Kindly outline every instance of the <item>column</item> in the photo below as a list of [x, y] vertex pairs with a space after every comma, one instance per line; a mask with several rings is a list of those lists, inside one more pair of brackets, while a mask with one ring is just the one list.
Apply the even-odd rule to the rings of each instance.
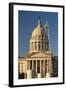
[[45, 59], [43, 62], [43, 68], [44, 78], [45, 76]]
[[34, 61], [32, 59], [32, 71], [34, 68]]
[[29, 61], [27, 59], [27, 71], [29, 68]]
[[50, 59], [49, 66], [50, 70], [50, 74], [52, 74], [53, 73], [52, 62]]
[[43, 40], [42, 42], [42, 52], [43, 50]]
[[49, 67], [50, 69], [49, 64], [49, 60], [47, 60], [47, 70], [46, 77], [50, 77], [50, 76]]
[[37, 72], [37, 59], [36, 61], [36, 74]]
[[41, 72], [41, 59], [40, 61], [40, 74]]
[[39, 50], [41, 50], [41, 42], [39, 42]]
[[48, 59], [47, 62], [47, 74], [49, 70], [48, 69]]
[[35, 50], [37, 50], [37, 42], [35, 42]]
[[51, 78], [52, 68], [51, 64], [52, 66], [51, 61], [49, 61], [48, 65], [49, 63], [49, 68], [48, 66], [49, 70], [48, 68], [49, 72], [49, 78], [50, 76]]
[[20, 64], [20, 69], [19, 67], [20, 71], [20, 75], [22, 72], [22, 64]]
[[29, 71], [30, 69], [30, 59], [29, 61]]
[[51, 62], [49, 60], [49, 71], [51, 74]]
[[32, 50], [34, 50], [34, 42], [32, 42]]
[[33, 50], [35, 50], [35, 42], [33, 42]]
[[37, 43], [37, 52], [38, 50], [38, 41]]
[[45, 42], [43, 42], [43, 49], [45, 52]]
[[33, 50], [35, 50], [35, 42], [33, 42]]
[[42, 42], [40, 42], [40, 49], [42, 52]]
[[49, 64], [49, 59], [48, 62], [48, 73], [49, 71], [49, 67], [50, 69]]

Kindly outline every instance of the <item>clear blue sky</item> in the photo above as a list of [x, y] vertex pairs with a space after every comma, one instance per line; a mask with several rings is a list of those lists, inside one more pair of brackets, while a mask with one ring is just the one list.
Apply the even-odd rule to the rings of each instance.
[[45, 24], [47, 20], [49, 24], [50, 33], [50, 37], [51, 41], [50, 39], [51, 45], [51, 50], [53, 54], [54, 55], [58, 55], [58, 13], [50, 12], [42, 12], [28, 11], [19, 11], [18, 14], [18, 22], [19, 20], [18, 25], [18, 50], [19, 56], [23, 56], [27, 54], [29, 47], [29, 42], [31, 35], [32, 32], [37, 25], [38, 23], [38, 19], [40, 15], [40, 18], [42, 25], [46, 25]]

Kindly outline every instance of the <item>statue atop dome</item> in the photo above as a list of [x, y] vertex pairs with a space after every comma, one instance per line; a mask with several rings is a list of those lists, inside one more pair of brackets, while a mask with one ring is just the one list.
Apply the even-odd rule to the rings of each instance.
[[41, 25], [41, 22], [40, 17], [39, 15], [38, 23], [38, 27], [42, 26]]

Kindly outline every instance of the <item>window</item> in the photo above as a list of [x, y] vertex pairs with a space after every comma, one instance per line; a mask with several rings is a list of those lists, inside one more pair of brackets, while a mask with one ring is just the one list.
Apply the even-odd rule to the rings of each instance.
[[38, 42], [38, 48], [40, 51], [40, 42]]
[[43, 49], [43, 41], [42, 43], [42, 51]]
[[35, 42], [35, 51], [37, 48], [37, 42]]

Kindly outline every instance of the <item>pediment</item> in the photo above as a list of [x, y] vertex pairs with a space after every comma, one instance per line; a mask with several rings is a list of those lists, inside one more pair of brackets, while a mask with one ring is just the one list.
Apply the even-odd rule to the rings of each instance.
[[50, 57], [52, 55], [49, 53], [37, 52], [39, 53], [30, 54], [32, 55], [27, 55], [27, 57], [35, 57], [33, 58], [38, 57], [36, 58], [43, 57]]

